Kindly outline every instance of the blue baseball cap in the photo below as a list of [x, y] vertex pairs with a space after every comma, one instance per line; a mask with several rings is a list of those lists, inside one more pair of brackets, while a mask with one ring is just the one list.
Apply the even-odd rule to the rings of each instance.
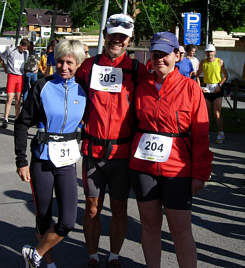
[[169, 54], [173, 52], [175, 48], [179, 48], [179, 44], [177, 38], [173, 33], [169, 32], [159, 32], [155, 34], [154, 33], [153, 39], [152, 37], [150, 51], [159, 50], [157, 51], [162, 51]]

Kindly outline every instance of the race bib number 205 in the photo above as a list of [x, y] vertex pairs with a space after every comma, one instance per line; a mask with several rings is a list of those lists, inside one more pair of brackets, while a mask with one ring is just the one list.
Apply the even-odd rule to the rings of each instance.
[[123, 77], [122, 70], [121, 68], [116, 68], [108, 66], [101, 66], [94, 64], [92, 70], [91, 80], [90, 87], [94, 89], [99, 91], [112, 92], [121, 92], [122, 82]]
[[166, 162], [168, 159], [171, 152], [172, 146], [173, 138], [155, 134], [150, 134], [144, 133], [141, 137], [136, 151], [134, 157], [145, 160], [157, 162]]

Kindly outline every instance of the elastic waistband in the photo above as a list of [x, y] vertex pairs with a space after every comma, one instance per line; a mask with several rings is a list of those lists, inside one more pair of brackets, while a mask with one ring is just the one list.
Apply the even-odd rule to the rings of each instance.
[[104, 146], [110, 143], [110, 144], [115, 145], [123, 144], [128, 143], [132, 141], [132, 137], [121, 138], [115, 139], [103, 139], [95, 137], [87, 133], [84, 134], [84, 139], [87, 139], [93, 143], [93, 145], [99, 145]]
[[68, 133], [60, 134], [56, 133], [38, 132], [37, 134], [37, 138], [39, 143], [46, 143], [46, 144], [50, 141], [62, 142], [71, 140], [76, 139], [78, 139], [79, 134], [78, 132]]
[[152, 131], [141, 129], [137, 129], [137, 132], [144, 133], [154, 134], [170, 137], [188, 137], [191, 135], [188, 133], [176, 133], [160, 132]]

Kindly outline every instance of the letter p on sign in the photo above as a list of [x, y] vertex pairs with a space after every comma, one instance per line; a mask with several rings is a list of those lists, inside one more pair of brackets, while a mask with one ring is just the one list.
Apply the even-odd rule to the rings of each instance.
[[188, 14], [187, 17], [187, 30], [191, 29], [190, 28], [191, 23], [192, 24], [196, 24], [198, 23], [200, 18], [199, 15], [195, 14]]

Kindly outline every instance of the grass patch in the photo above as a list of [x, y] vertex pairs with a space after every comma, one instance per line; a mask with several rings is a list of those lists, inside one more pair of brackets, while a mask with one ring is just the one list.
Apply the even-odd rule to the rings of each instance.
[[[238, 111], [234, 112], [229, 108], [222, 108], [222, 113], [224, 125], [224, 132], [233, 133], [245, 133], [245, 109], [238, 109], [236, 110]], [[210, 123], [210, 131], [214, 131], [215, 132], [217, 131], [216, 124], [215, 126], [213, 118], [211, 118]]]
[[99, 33], [100, 25], [94, 25], [84, 28], [81, 29], [81, 30], [84, 34], [91, 35], [98, 35]]

